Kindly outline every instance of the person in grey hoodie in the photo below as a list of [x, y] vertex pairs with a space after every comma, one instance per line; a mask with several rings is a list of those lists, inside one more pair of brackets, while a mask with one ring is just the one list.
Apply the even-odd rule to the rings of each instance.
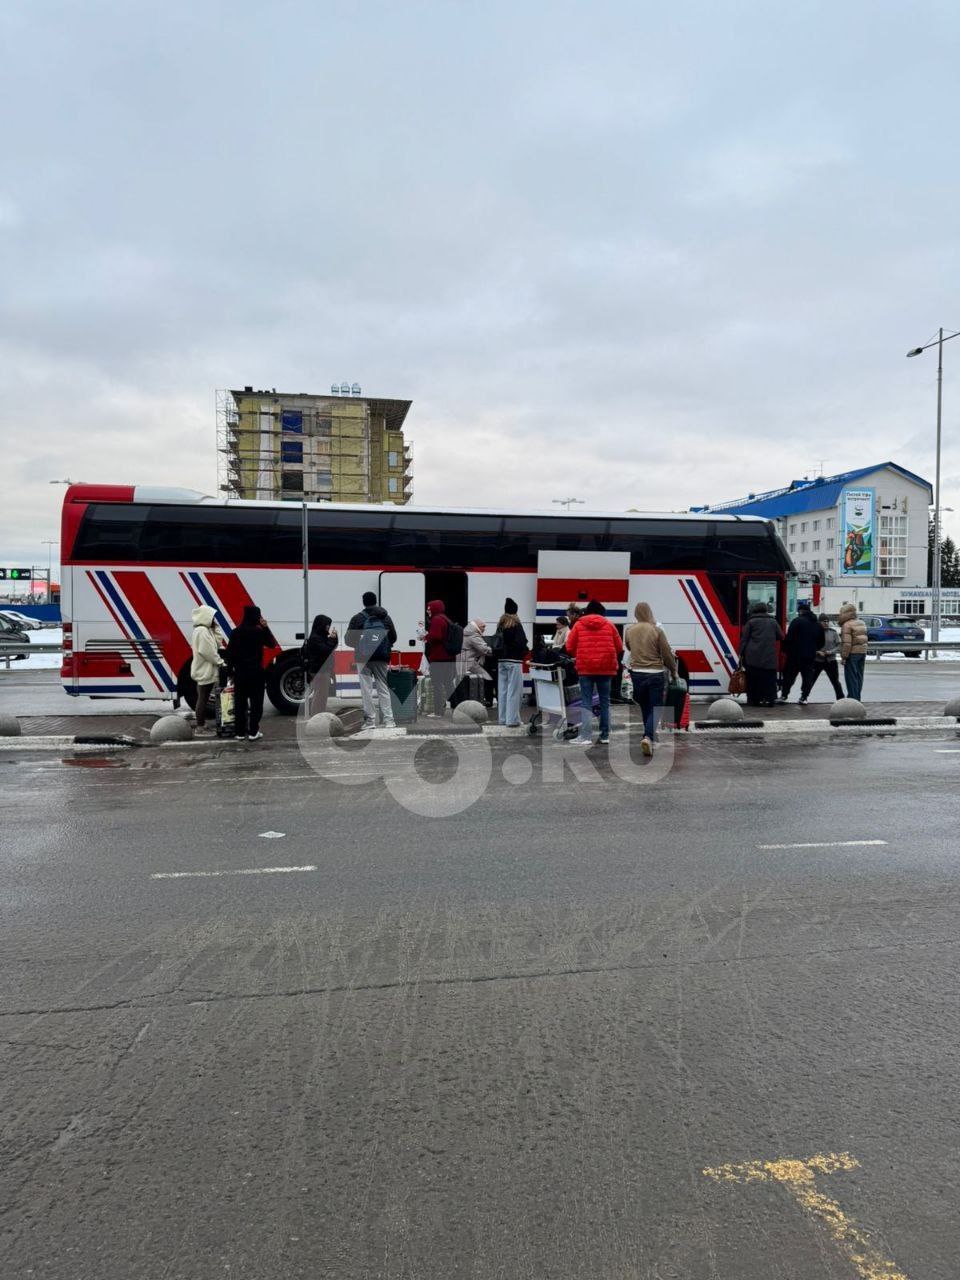
[[811, 690], [821, 674], [825, 671], [838, 700], [845, 695], [839, 679], [838, 662], [841, 644], [839, 635], [826, 614], [820, 614], [818, 620], [823, 629], [825, 637], [823, 647], [816, 653], [813, 678], [810, 686]]

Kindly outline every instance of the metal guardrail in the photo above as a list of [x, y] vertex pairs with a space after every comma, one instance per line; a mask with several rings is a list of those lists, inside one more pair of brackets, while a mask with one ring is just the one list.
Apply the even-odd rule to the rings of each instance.
[[36, 654], [45, 653], [62, 653], [64, 646], [60, 643], [31, 643], [24, 646], [13, 644], [0, 644], [0, 664], [5, 665], [6, 669], [10, 668], [11, 662], [20, 660]]
[[921, 641], [905, 639], [901, 641], [885, 642], [868, 642], [868, 654], [873, 654], [879, 657], [884, 653], [925, 652], [944, 650], [955, 651], [960, 655], [960, 641]]

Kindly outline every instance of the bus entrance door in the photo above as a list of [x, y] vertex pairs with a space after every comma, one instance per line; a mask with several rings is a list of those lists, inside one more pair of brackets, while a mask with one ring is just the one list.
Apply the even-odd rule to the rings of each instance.
[[418, 625], [424, 620], [425, 606], [425, 576], [423, 572], [400, 571], [385, 571], [380, 574], [380, 603], [392, 617], [397, 633], [395, 651], [399, 652], [401, 664], [418, 666], [424, 645], [417, 635]]

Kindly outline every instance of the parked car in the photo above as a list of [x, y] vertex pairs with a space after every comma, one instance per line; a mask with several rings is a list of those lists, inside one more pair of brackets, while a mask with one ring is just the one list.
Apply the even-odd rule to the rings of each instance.
[[[7, 654], [15, 660], [26, 658], [30, 643], [29, 637], [24, 630], [3, 614], [0, 614], [0, 658]], [[18, 647], [20, 652], [10, 652]]]
[[[915, 619], [902, 616], [891, 616], [863, 615], [862, 619], [867, 628], [868, 640], [872, 642], [893, 643], [901, 641], [925, 641], [925, 630], [917, 624]], [[905, 648], [903, 652], [906, 657], [919, 658], [923, 651]]]
[[27, 631], [41, 629], [43, 624], [38, 620], [11, 609], [5, 608], [0, 608], [0, 614], [12, 622], [22, 630]]

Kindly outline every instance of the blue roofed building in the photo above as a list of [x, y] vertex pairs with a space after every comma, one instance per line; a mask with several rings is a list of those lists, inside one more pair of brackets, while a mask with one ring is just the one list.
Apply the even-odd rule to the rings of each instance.
[[822, 603], [827, 612], [835, 613], [843, 601], [854, 601], [862, 613], [921, 615], [930, 613], [930, 591], [927, 578], [928, 514], [933, 495], [930, 481], [890, 461], [837, 474], [794, 480], [784, 487], [690, 510], [760, 516], [773, 520], [800, 574], [818, 574], [823, 587]]

